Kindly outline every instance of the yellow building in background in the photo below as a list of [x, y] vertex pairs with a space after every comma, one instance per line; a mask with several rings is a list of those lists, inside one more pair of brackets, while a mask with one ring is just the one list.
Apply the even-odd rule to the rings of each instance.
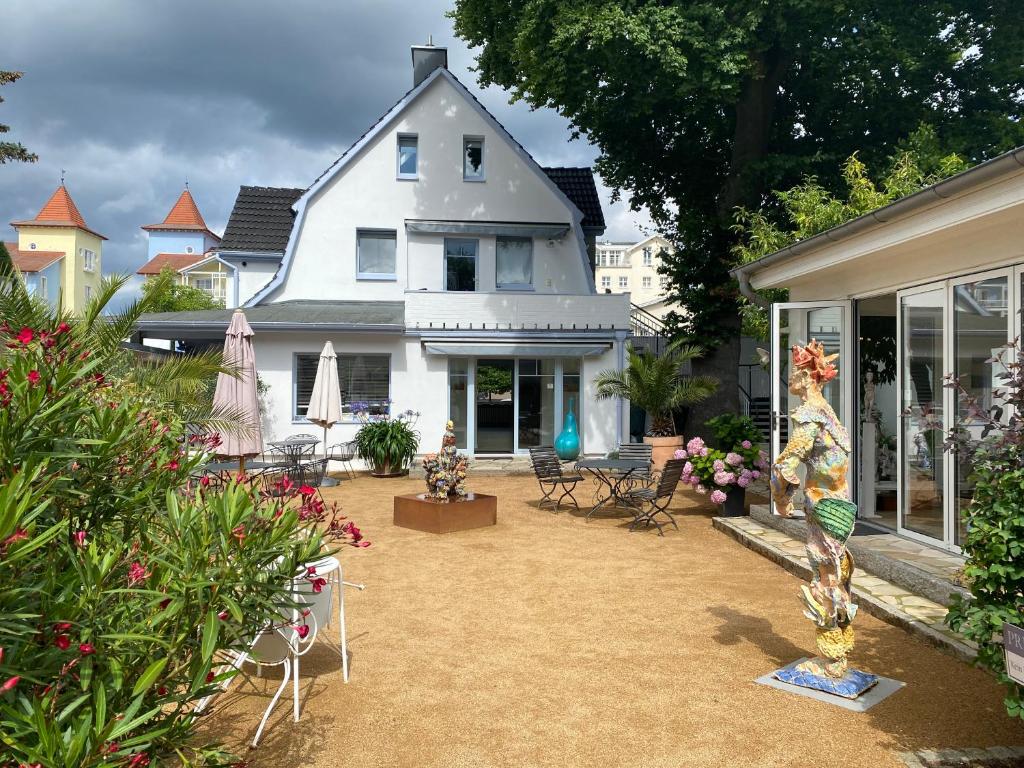
[[[11, 222], [18, 234], [17, 247], [8, 246], [14, 264], [26, 277], [26, 282], [30, 282], [29, 275], [40, 274], [41, 262], [46, 261], [51, 275], [40, 284], [36, 283], [36, 290], [55, 305], [59, 302], [62, 309], [80, 313], [101, 287], [102, 243], [106, 238], [88, 227], [65, 186], [61, 184], [34, 219]], [[39, 258], [39, 254], [47, 254], [45, 259]]]
[[673, 253], [672, 247], [666, 239], [658, 234], [636, 243], [608, 242], [599, 241], [596, 245], [596, 264], [595, 275], [596, 287], [599, 293], [629, 293], [631, 302], [661, 320], [674, 307], [669, 306], [665, 299], [667, 290], [668, 277], [658, 274], [662, 252]]

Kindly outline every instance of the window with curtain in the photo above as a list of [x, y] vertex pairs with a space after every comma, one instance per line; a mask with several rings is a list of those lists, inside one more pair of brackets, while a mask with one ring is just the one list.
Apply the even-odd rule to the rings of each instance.
[[392, 230], [388, 231], [378, 230], [357, 230], [357, 277], [364, 279], [396, 279], [396, 267], [397, 233]]
[[[341, 392], [343, 418], [351, 419], [356, 411], [365, 409], [372, 415], [388, 414], [390, 403], [390, 356], [378, 354], [358, 354], [354, 355], [340, 354], [337, 358], [339, 381]], [[294, 415], [297, 421], [305, 417], [312, 391], [320, 358], [318, 353], [302, 353], [295, 356]]]
[[496, 240], [496, 284], [498, 289], [523, 289], [532, 288], [533, 282], [533, 243], [532, 238], [524, 237], [511, 237], [499, 236]]

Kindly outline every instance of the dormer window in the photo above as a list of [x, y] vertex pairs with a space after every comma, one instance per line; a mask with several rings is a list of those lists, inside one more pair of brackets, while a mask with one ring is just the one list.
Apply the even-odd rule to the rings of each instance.
[[482, 137], [464, 137], [463, 146], [463, 173], [465, 181], [484, 181], [484, 141]]
[[397, 141], [397, 179], [416, 179], [418, 175], [418, 136], [409, 134], [399, 134]]

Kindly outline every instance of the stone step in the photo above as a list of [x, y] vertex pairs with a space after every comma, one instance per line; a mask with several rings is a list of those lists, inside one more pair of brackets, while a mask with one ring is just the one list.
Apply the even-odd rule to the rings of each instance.
[[[943, 620], [946, 613], [946, 606], [871, 574], [866, 573], [857, 566], [853, 578], [853, 597], [860, 609], [886, 622], [912, 632], [936, 647], [964, 661], [972, 662], [977, 654], [977, 646], [945, 625]], [[802, 579], [810, 579], [811, 571], [802, 540], [763, 524], [751, 517], [714, 517], [713, 526], [746, 547], [766, 557]]]

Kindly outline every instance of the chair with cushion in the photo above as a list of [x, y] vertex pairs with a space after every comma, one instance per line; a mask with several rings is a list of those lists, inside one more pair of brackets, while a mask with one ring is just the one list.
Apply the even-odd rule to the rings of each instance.
[[629, 527], [632, 532], [641, 526], [648, 527], [652, 524], [657, 527], [659, 534], [663, 536], [663, 524], [656, 519], [659, 514], [664, 515], [678, 531], [678, 526], [672, 514], [667, 510], [679, 482], [686, 459], [672, 459], [667, 461], [657, 484], [650, 487], [629, 490], [622, 494], [623, 500], [630, 506], [634, 513], [634, 519]]
[[[552, 503], [556, 512], [560, 507], [561, 501], [567, 497], [572, 500], [574, 506], [579, 509], [577, 501], [571, 493], [576, 485], [584, 479], [577, 471], [565, 473], [553, 446], [529, 448], [532, 465], [543, 495], [540, 505], [542, 509], [546, 503]], [[552, 497], [559, 488], [562, 492], [557, 501]]]

